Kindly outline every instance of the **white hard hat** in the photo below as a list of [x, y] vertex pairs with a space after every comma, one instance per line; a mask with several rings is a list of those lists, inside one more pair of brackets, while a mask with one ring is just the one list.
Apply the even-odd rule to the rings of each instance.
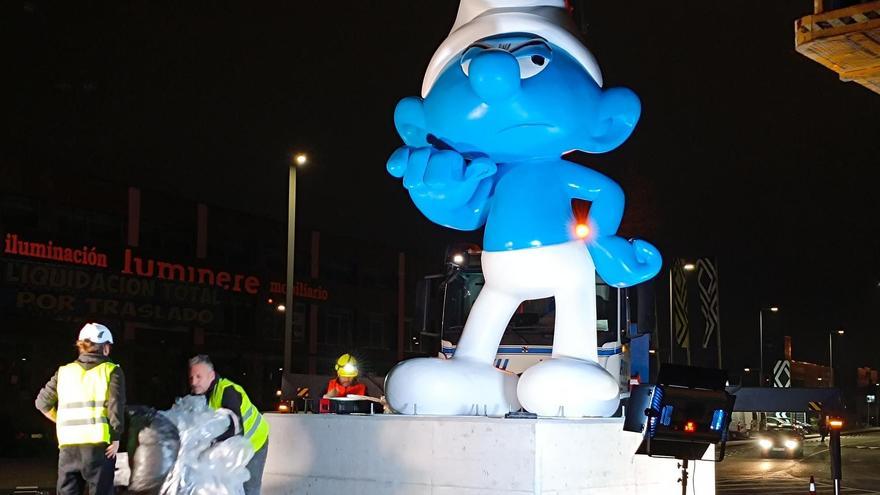
[[96, 323], [88, 323], [80, 330], [78, 340], [83, 341], [89, 341], [96, 344], [105, 343], [114, 343], [112, 335], [110, 331], [106, 326]]
[[583, 44], [578, 30], [567, 9], [565, 0], [461, 0], [456, 20], [449, 35], [439, 46], [430, 62], [423, 80], [422, 97], [426, 97], [439, 76], [453, 58], [474, 42], [493, 35], [525, 33], [539, 36], [558, 46], [581, 64], [599, 86], [602, 87], [602, 74], [597, 62], [592, 54]]

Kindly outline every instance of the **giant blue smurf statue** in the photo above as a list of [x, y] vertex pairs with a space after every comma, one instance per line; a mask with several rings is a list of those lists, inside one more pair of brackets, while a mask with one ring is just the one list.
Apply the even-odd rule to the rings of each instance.
[[[618, 380], [597, 363], [595, 271], [610, 285], [624, 288], [655, 276], [663, 263], [656, 248], [643, 240], [629, 241], [616, 235], [623, 214], [624, 195], [617, 183], [597, 172], [560, 158], [571, 149], [600, 154], [612, 150], [629, 138], [641, 112], [637, 95], [625, 88], [602, 89], [602, 76], [594, 58], [580, 40], [563, 0], [462, 0], [453, 29], [437, 50], [423, 79], [422, 98], [408, 97], [399, 102], [394, 113], [395, 126], [405, 145], [395, 151], [386, 164], [390, 174], [401, 179], [418, 209], [433, 222], [462, 231], [485, 227], [482, 266], [486, 283], [473, 307], [453, 359], [418, 358], [402, 362], [386, 378], [386, 395], [392, 409], [403, 414], [498, 415], [522, 408], [542, 416], [611, 416], [618, 407]], [[552, 357], [526, 370], [521, 377], [494, 368], [494, 357], [509, 320], [522, 300], [555, 297], [556, 315]], [[591, 201], [587, 235], [578, 235], [571, 204], [573, 198]]]

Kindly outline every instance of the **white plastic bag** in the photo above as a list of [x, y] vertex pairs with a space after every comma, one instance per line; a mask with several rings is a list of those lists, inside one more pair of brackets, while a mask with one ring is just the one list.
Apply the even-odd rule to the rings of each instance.
[[225, 410], [214, 410], [208, 407], [204, 396], [195, 396], [189, 395], [178, 399], [169, 411], [163, 411], [159, 413], [173, 422], [179, 430], [180, 446], [176, 462], [165, 480], [160, 493], [164, 495], [244, 495], [243, 483], [250, 478], [246, 466], [254, 454], [251, 444], [239, 434], [221, 442], [213, 443], [214, 439], [224, 433], [229, 426], [230, 418], [238, 419], [233, 413]]

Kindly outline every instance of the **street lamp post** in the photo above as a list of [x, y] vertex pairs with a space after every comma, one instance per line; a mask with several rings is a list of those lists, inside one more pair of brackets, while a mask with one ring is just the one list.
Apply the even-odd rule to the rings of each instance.
[[779, 308], [775, 306], [767, 308], [761, 308], [759, 311], [759, 357], [760, 361], [759, 370], [759, 382], [758, 386], [763, 388], [764, 369], [763, 346], [763, 313], [766, 309], [772, 312], [778, 312]]
[[305, 165], [308, 161], [306, 153], [297, 153], [290, 162], [289, 171], [288, 225], [287, 254], [285, 305], [284, 340], [285, 344], [284, 353], [284, 372], [292, 373], [292, 325], [294, 312], [293, 297], [294, 262], [295, 246], [295, 220], [297, 167]]
[[835, 373], [833, 363], [833, 338], [832, 338], [835, 333], [842, 336], [845, 332], [844, 330], [838, 330], [836, 331], [829, 332], [829, 357], [830, 379], [830, 386], [833, 387], [835, 386]]

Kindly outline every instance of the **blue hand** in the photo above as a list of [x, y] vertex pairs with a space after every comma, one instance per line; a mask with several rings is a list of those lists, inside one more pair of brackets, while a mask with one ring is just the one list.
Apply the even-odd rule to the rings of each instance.
[[484, 223], [486, 213], [484, 208], [492, 189], [491, 177], [497, 172], [497, 165], [487, 158], [477, 158], [466, 164], [465, 158], [459, 153], [453, 150], [439, 150], [433, 147], [414, 147], [404, 146], [397, 149], [390, 157], [386, 166], [389, 173], [394, 176], [403, 179], [403, 183], [417, 207], [430, 219], [434, 222], [454, 228], [468, 230], [478, 228]]
[[648, 280], [656, 275], [662, 267], [662, 258], [656, 247], [643, 240], [635, 240], [631, 243], [625, 239], [616, 235], [596, 238], [587, 245], [593, 260], [597, 271], [604, 281], [614, 287], [628, 287]]

